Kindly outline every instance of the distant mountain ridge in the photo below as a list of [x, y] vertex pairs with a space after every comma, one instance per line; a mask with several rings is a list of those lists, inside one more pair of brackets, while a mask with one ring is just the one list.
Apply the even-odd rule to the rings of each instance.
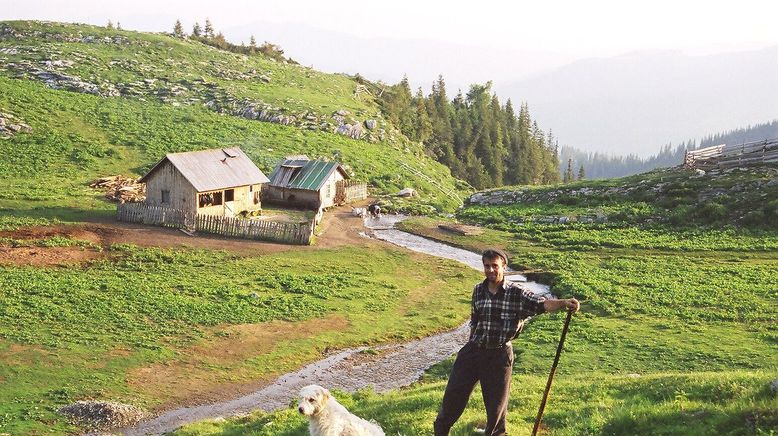
[[768, 121], [778, 116], [778, 45], [766, 49], [702, 56], [690, 56], [674, 51], [638, 52], [615, 57], [582, 60], [534, 78], [507, 85], [495, 84], [499, 94], [517, 101], [526, 101], [541, 124], [551, 127], [561, 144], [585, 150], [627, 155], [648, 156], [656, 152], [656, 144], [679, 141], [699, 136], [701, 132], [721, 131]]
[[677, 145], [667, 144], [660, 149], [658, 153], [647, 158], [642, 158], [635, 155], [619, 156], [605, 153], [587, 152], [574, 147], [564, 146], [560, 148], [561, 172], [566, 169], [569, 160], [575, 172], [583, 165], [586, 179], [597, 179], [621, 177], [637, 174], [658, 168], [678, 166], [682, 164], [686, 150], [695, 149], [724, 144], [733, 145], [778, 138], [778, 118], [768, 123], [764, 123], [705, 136], [699, 140], [691, 139]]

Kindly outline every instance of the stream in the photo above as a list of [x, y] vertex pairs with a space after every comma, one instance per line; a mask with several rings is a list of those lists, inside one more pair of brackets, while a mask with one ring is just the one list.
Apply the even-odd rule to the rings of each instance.
[[[373, 347], [369, 353], [364, 352], [368, 347], [353, 348], [339, 351], [294, 372], [283, 375], [267, 386], [255, 392], [236, 399], [213, 404], [175, 409], [123, 431], [125, 435], [163, 434], [184, 425], [201, 420], [247, 414], [259, 409], [269, 412], [286, 408], [297, 396], [300, 388], [310, 384], [318, 384], [330, 389], [338, 389], [351, 392], [370, 386], [378, 393], [407, 386], [416, 381], [430, 367], [454, 354], [467, 341], [470, 326], [466, 323], [456, 329], [404, 343]], [[383, 215], [379, 218], [366, 217], [363, 221], [368, 232], [365, 236], [374, 237], [414, 251], [458, 261], [478, 270], [482, 269], [481, 255], [453, 247], [395, 229], [393, 225], [406, 217], [401, 216]], [[529, 281], [521, 274], [507, 274], [506, 279], [522, 282], [535, 293], [549, 294], [548, 286]]]

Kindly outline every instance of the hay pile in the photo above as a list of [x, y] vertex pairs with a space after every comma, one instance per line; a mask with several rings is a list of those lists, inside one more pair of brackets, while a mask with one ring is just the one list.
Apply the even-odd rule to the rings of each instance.
[[109, 199], [120, 203], [131, 202], [140, 202], [145, 200], [145, 183], [139, 183], [137, 179], [119, 175], [115, 176], [111, 176], [98, 179], [89, 186], [96, 189], [106, 189], [105, 197]]

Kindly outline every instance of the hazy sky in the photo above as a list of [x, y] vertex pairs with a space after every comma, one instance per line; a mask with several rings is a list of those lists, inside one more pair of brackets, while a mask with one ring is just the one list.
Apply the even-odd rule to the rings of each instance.
[[126, 29], [159, 31], [169, 30], [176, 18], [180, 18], [188, 30], [195, 21], [203, 22], [207, 16], [218, 30], [258, 22], [297, 23], [360, 36], [402, 39], [431, 39], [462, 44], [526, 50], [553, 51], [582, 57], [614, 55], [630, 51], [650, 49], [681, 49], [689, 53], [701, 54], [778, 44], [778, 0], [707, 1], [661, 0], [639, 1], [608, 0], [508, 1], [479, 1], [397, 0], [381, 2], [344, 0], [311, 1], [289, 0], [156, 1], [78, 0], [0, 0], [0, 19], [40, 19], [81, 22], [104, 25], [108, 20], [120, 21]]

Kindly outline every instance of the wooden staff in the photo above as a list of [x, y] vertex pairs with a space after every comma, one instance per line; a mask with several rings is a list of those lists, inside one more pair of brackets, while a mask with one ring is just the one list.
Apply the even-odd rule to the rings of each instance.
[[535, 422], [532, 434], [532, 436], [536, 435], [539, 428], [552, 383], [562, 350], [565, 339], [573, 313], [573, 310], [568, 310], [567, 316], [565, 322], [556, 354], [551, 370], [542, 400]]

